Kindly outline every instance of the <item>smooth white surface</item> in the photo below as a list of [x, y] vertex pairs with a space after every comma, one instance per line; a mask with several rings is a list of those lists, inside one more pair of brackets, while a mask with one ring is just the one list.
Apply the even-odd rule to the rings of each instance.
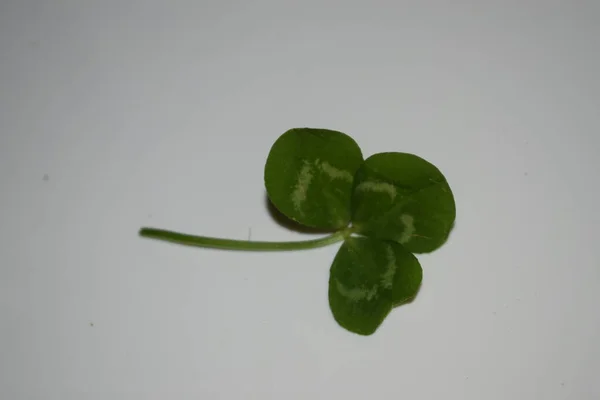
[[[598, 258], [600, 143], [600, 3], [592, 1], [401, 2], [341, 1], [182, 2], [136, 1], [1, 1], [0, 5], [0, 399], [400, 399], [600, 399], [600, 312], [600, 263]], [[424, 269], [423, 288], [413, 304], [394, 310], [375, 335], [367, 338], [345, 332], [332, 319], [327, 302], [328, 268], [338, 246], [298, 253], [252, 254], [187, 248], [137, 238], [138, 227], [145, 225], [224, 237], [277, 240], [303, 237], [276, 224], [265, 208], [263, 178], [264, 160], [273, 141], [288, 128], [300, 126], [339, 129], [355, 137], [366, 155], [382, 151], [409, 151], [438, 164], [451, 183], [458, 206], [457, 225], [447, 246], [421, 259]]]

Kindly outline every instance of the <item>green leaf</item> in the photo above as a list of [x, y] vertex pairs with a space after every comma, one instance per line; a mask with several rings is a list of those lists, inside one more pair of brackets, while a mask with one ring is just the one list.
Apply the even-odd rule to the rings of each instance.
[[329, 285], [329, 303], [335, 320], [343, 327], [352, 332], [363, 335], [369, 335], [375, 332], [394, 306], [399, 305], [411, 299], [416, 295], [422, 280], [422, 270], [417, 258], [398, 243], [365, 237], [348, 237], [340, 248], [331, 266]]
[[352, 201], [352, 220], [356, 231], [364, 235], [384, 239], [393, 240], [404, 245], [412, 253], [423, 253], [430, 252], [438, 248], [446, 241], [454, 222], [456, 214], [454, 197], [445, 177], [434, 165], [419, 157], [411, 154], [390, 152], [376, 154], [368, 158], [356, 173]]
[[276, 140], [269, 153], [265, 166], [264, 177], [267, 193], [271, 202], [285, 216], [305, 226], [316, 228], [334, 230], [346, 227], [350, 223], [352, 190], [354, 176], [363, 161], [361, 150], [355, 141], [346, 134], [334, 130], [307, 128], [296, 128], [287, 131]]
[[267, 193], [273, 206], [289, 219], [307, 227], [333, 231], [330, 235], [310, 240], [286, 242], [240, 240], [196, 235], [144, 226], [139, 232], [140, 236], [183, 245], [229, 250], [252, 251], [278, 251], [312, 249], [343, 241], [330, 269], [328, 300], [333, 316], [339, 325], [351, 332], [363, 335], [373, 335], [393, 308], [409, 301], [416, 296], [422, 281], [422, 268], [414, 254], [433, 251], [445, 242], [453, 225], [456, 215], [454, 198], [446, 179], [434, 165], [412, 154], [400, 153], [378, 153], [365, 160], [357, 143], [345, 133], [326, 129], [298, 128], [288, 130], [277, 139], [269, 152], [264, 170], [264, 179]]

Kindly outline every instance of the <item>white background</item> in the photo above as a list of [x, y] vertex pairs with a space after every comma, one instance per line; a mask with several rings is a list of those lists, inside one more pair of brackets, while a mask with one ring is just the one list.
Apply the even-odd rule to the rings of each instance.
[[[0, 2], [0, 398], [5, 399], [489, 399], [600, 399], [600, 264], [598, 256], [600, 145], [600, 2], [594, 1], [224, 1], [5, 1]], [[424, 270], [423, 287], [414, 303], [394, 310], [373, 337], [350, 334], [334, 322], [327, 301], [328, 268], [338, 246], [294, 253], [246, 253], [188, 248], [137, 237], [138, 228], [146, 225], [212, 236], [261, 240], [287, 240], [307, 237], [278, 225], [266, 209], [262, 169], [271, 144], [286, 129], [304, 126], [337, 129], [354, 136], [366, 156], [383, 151], [413, 152], [436, 164], [448, 178], [457, 200], [457, 222], [449, 242], [435, 253], [420, 257]]]

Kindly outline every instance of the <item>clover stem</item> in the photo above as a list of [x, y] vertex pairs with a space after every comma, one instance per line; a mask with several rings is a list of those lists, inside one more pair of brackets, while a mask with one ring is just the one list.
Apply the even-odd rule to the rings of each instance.
[[348, 228], [338, 231], [328, 236], [316, 239], [304, 241], [273, 242], [236, 240], [210, 237], [198, 236], [160, 229], [147, 228], [141, 228], [139, 232], [140, 236], [189, 246], [230, 250], [257, 251], [280, 251], [295, 250], [312, 249], [326, 246], [343, 240], [352, 233], [352, 229]]

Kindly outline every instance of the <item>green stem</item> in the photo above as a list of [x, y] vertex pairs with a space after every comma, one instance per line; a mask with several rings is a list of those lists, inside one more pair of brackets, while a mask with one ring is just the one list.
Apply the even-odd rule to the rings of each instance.
[[161, 229], [151, 228], [142, 228], [139, 232], [140, 236], [190, 246], [231, 250], [258, 251], [278, 251], [295, 250], [312, 249], [329, 245], [341, 241], [351, 233], [350, 229], [341, 230], [328, 236], [317, 239], [304, 241], [276, 242], [252, 241], [236, 240], [208, 237], [185, 234]]

